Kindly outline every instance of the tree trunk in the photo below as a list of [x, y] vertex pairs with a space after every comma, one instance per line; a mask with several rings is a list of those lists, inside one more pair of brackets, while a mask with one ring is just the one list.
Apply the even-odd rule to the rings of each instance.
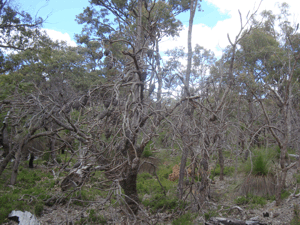
[[224, 161], [223, 152], [221, 146], [219, 146], [218, 151], [219, 160], [220, 170], [220, 178], [219, 178], [222, 182], [224, 179]]
[[126, 179], [120, 182], [120, 184], [126, 196], [125, 195], [125, 200], [126, 202], [133, 214], [137, 214], [139, 207], [138, 205], [139, 201], [137, 190], [137, 176], [138, 172], [139, 162], [137, 164], [133, 165], [127, 165], [126, 172]]
[[11, 185], [15, 185], [16, 183], [18, 171], [19, 166], [21, 159], [21, 155], [22, 151], [25, 141], [25, 140], [24, 138], [20, 144], [19, 144], [15, 157], [15, 159], [12, 171], [10, 183]]
[[[189, 87], [191, 68], [192, 60], [192, 53], [193, 55], [192, 48], [192, 33], [193, 23], [196, 7], [197, 9], [197, 4], [198, 0], [193, 0], [192, 2], [191, 0], [190, 11], [190, 15], [188, 33], [188, 54], [187, 67], [187, 71], [186, 76], [184, 80], [184, 97], [188, 97], [190, 96]], [[185, 146], [183, 149], [183, 153], [182, 153], [180, 169], [178, 187], [178, 191], [180, 200], [183, 196], [183, 185], [185, 170], [186, 163], [188, 155], [189, 148]], [[183, 137], [183, 141], [185, 145], [190, 143], [185, 139], [188, 139], [187, 134], [188, 136], [188, 132], [185, 132]], [[189, 112], [190, 111], [190, 107], [188, 104], [186, 109], [185, 112]], [[188, 114], [183, 116], [187, 118]]]
[[182, 199], [183, 197], [183, 190], [184, 184], [183, 186], [184, 180], [185, 170], [188, 154], [189, 151], [187, 147], [184, 147], [181, 158], [180, 170], [179, 174], [178, 189], [178, 195], [179, 199]]
[[56, 158], [55, 143], [55, 138], [54, 140], [51, 136], [50, 138], [49, 143], [50, 144], [50, 148], [51, 158], [54, 163], [57, 164]]
[[15, 145], [14, 147], [5, 158], [1, 163], [0, 166], [0, 176], [1, 176], [7, 165], [9, 163], [13, 157], [15, 153], [18, 148], [18, 145]]
[[34, 155], [32, 152], [30, 155], [29, 166], [29, 168], [34, 168], [34, 163], [33, 165], [34, 159]]
[[7, 124], [5, 123], [3, 123], [2, 132], [1, 130], [2, 137], [0, 137], [0, 143], [3, 147], [4, 152], [2, 156], [5, 157], [9, 154], [9, 137], [7, 129]]
[[209, 166], [209, 159], [205, 149], [204, 149], [202, 154], [202, 158], [201, 165], [202, 167], [200, 171], [201, 171], [201, 181], [199, 189], [199, 192], [200, 202], [203, 203], [205, 202], [209, 194], [209, 182], [208, 178], [209, 172], [208, 174]]

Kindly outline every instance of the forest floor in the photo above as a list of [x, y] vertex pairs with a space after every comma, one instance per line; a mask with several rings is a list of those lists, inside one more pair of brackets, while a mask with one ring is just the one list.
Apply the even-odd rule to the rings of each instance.
[[[47, 165], [43, 161], [39, 161], [35, 169], [29, 169], [25, 163], [21, 164], [17, 185], [13, 186], [8, 185], [9, 177], [9, 170], [5, 171], [0, 179], [0, 224], [18, 224], [7, 219], [8, 213], [12, 210], [18, 210], [29, 211], [36, 215], [41, 224], [137, 224], [203, 224], [212, 217], [222, 217], [243, 220], [257, 220], [264, 224], [300, 224], [296, 219], [300, 214], [300, 198], [296, 197], [298, 193], [297, 186], [299, 182], [297, 169], [293, 168], [288, 171], [286, 188], [282, 194], [281, 204], [276, 207], [275, 196], [252, 195], [243, 193], [241, 188], [247, 177], [244, 172], [240, 171], [235, 175], [231, 161], [227, 161], [224, 180], [220, 182], [217, 165], [213, 171], [214, 175], [210, 186], [210, 195], [207, 203], [200, 210], [193, 210], [190, 206], [189, 197], [185, 204], [176, 198], [177, 181], [172, 181], [168, 179], [175, 165], [178, 165], [179, 157], [175, 156], [165, 161], [165, 156], [159, 156], [160, 160], [153, 158], [144, 159], [153, 162], [157, 165], [156, 173], [149, 167], [145, 167], [138, 177], [138, 182], [137, 186], [142, 209], [136, 218], [129, 218], [120, 204], [121, 200], [116, 197], [116, 191], [102, 191], [111, 187], [113, 183], [105, 183], [103, 173], [95, 172], [79, 191], [67, 192], [61, 192], [60, 183], [68, 172], [59, 172], [59, 168]], [[166, 196], [162, 195], [163, 191], [156, 179], [159, 178], [166, 192]]]

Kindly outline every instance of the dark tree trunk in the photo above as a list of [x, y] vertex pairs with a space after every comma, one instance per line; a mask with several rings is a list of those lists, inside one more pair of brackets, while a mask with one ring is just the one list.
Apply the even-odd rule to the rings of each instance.
[[6, 123], [3, 123], [3, 128], [2, 126], [1, 134], [2, 134], [0, 138], [0, 143], [3, 147], [4, 152], [2, 156], [5, 157], [9, 154], [9, 138], [8, 134], [7, 127]]
[[34, 155], [32, 152], [30, 155], [29, 166], [29, 168], [34, 168], [34, 163], [33, 165], [34, 159]]
[[125, 195], [125, 200], [127, 204], [132, 212], [132, 213], [137, 214], [137, 213], [139, 209], [138, 203], [139, 205], [139, 200], [137, 190], [137, 178], [139, 163], [140, 161], [136, 158], [132, 161], [132, 165], [127, 165], [126, 172], [126, 178], [121, 181], [120, 184], [126, 196]]
[[65, 150], [66, 146], [63, 146], [61, 150], [61, 154], [64, 154], [65, 152]]
[[178, 189], [178, 195], [179, 199], [182, 199], [183, 197], [183, 190], [184, 184], [183, 186], [184, 180], [185, 170], [188, 154], [189, 151], [187, 147], [186, 146], [183, 150], [181, 158], [180, 170], [179, 174]]
[[7, 165], [11, 160], [13, 157], [18, 147], [18, 145], [15, 145], [14, 147], [5, 158], [1, 163], [0, 166], [0, 176], [1, 176]]
[[21, 156], [22, 150], [25, 144], [26, 140], [24, 138], [20, 144], [19, 144], [15, 157], [15, 159], [12, 172], [11, 177], [10, 183], [11, 185], [15, 185], [16, 183], [18, 171], [19, 165], [21, 160]]
[[200, 171], [201, 175], [201, 181], [199, 189], [199, 192], [200, 202], [203, 203], [207, 200], [206, 199], [209, 195], [209, 182], [208, 178], [209, 172], [208, 174], [209, 166], [209, 159], [207, 154], [204, 149], [204, 152], [202, 156], [203, 158], [202, 157], [201, 165], [202, 167]]

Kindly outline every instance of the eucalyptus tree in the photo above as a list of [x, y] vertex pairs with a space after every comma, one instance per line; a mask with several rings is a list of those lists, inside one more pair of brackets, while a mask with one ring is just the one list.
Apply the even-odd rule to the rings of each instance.
[[1, 0], [0, 3], [0, 58], [1, 62], [0, 67], [0, 74], [10, 69], [10, 63], [6, 61], [5, 57], [9, 51], [13, 51], [23, 50], [28, 48], [32, 48], [37, 41], [41, 33], [39, 29], [44, 21], [44, 19], [40, 18], [32, 18], [30, 14], [26, 12], [20, 10], [14, 5], [12, 1], [6, 0]]
[[[281, 14], [276, 16], [269, 12], [262, 12], [266, 19], [247, 35], [241, 45], [241, 52], [243, 55], [243, 62], [246, 66], [239, 71], [239, 75], [244, 84], [249, 95], [259, 103], [260, 109], [265, 121], [263, 127], [268, 130], [279, 147], [280, 153], [279, 168], [276, 199], [278, 205], [280, 202], [280, 194], [285, 185], [287, 172], [294, 164], [290, 164], [286, 154], [289, 147], [294, 147], [296, 142], [292, 137], [297, 136], [297, 132], [299, 125], [295, 106], [293, 103], [294, 99], [299, 95], [299, 84], [297, 80], [299, 72], [299, 55], [297, 49], [297, 43], [299, 43], [299, 35], [297, 31], [297, 27], [293, 27], [287, 19], [288, 11], [288, 6], [285, 4], [281, 4]], [[276, 27], [278, 24], [279, 30], [270, 29], [270, 27]]]
[[[205, 71], [208, 71], [215, 61], [209, 53], [198, 46], [193, 53], [189, 48], [187, 55], [187, 67], [182, 66], [178, 60], [172, 61], [177, 57], [174, 55], [185, 55], [182, 51], [176, 50], [172, 52], [174, 57], [169, 61], [169, 65], [179, 68], [176, 74], [182, 82], [182, 94], [188, 96], [181, 113], [181, 121], [182, 126], [177, 127], [177, 130], [180, 134], [182, 142], [182, 153], [179, 183], [178, 188], [180, 197], [183, 197], [183, 178], [185, 174], [187, 156], [190, 151], [193, 164], [191, 169], [194, 170], [197, 166], [201, 174], [201, 182], [196, 182], [196, 185], [190, 187], [196, 187], [193, 197], [199, 208], [206, 200], [208, 196], [209, 182], [208, 176], [209, 170], [209, 157], [214, 150], [218, 150], [220, 160], [222, 163], [222, 152], [224, 136], [224, 131], [226, 127], [226, 119], [229, 115], [226, 115], [226, 103], [234, 85], [235, 67], [236, 55], [238, 46], [245, 35], [251, 31], [251, 26], [249, 29], [249, 23], [256, 11], [251, 14], [249, 14], [245, 23], [241, 23], [241, 28], [233, 42], [228, 35], [230, 44], [228, 51], [228, 57], [224, 65], [220, 64], [220, 66], [215, 68], [215, 73], [219, 78], [219, 80], [214, 81], [212, 76], [208, 76]], [[198, 86], [194, 87], [190, 84], [193, 76], [207, 78], [200, 83], [197, 95], [191, 91]], [[194, 65], [197, 69], [192, 69], [193, 64], [190, 60], [190, 54], [195, 54], [194, 61]], [[196, 159], [201, 154], [201, 161]], [[195, 79], [196, 82], [202, 79]], [[193, 16], [193, 11], [190, 15]], [[204, 52], [201, 54], [198, 52]]]
[[[19, 164], [21, 160], [21, 155], [26, 156], [24, 151], [29, 148], [34, 139], [44, 137], [44, 140], [49, 140], [49, 147], [53, 162], [57, 163], [56, 158], [55, 140], [63, 140], [57, 135], [62, 129], [51, 116], [61, 119], [63, 118], [62, 112], [69, 115], [72, 110], [79, 110], [86, 105], [88, 87], [96, 81], [88, 78], [88, 72], [84, 57], [79, 53], [82, 48], [69, 47], [64, 43], [52, 42], [48, 37], [41, 37], [41, 42], [40, 46], [33, 49], [28, 49], [9, 56], [13, 66], [10, 71], [0, 76], [0, 82], [1, 90], [4, 90], [1, 96], [4, 99], [1, 104], [1, 111], [5, 121], [5, 125], [10, 128], [10, 134], [7, 134], [2, 141], [11, 143], [8, 146], [4, 144], [5, 159], [1, 164], [1, 173], [5, 168], [10, 159], [15, 155], [11, 184], [15, 184], [17, 176]], [[44, 149], [39, 149], [40, 151], [30, 149], [32, 161], [36, 153], [41, 154], [45, 153]]]
[[[162, 108], [157, 104], [161, 104], [161, 93], [158, 93], [156, 103], [152, 97], [156, 81], [161, 82], [159, 67], [161, 59], [158, 50], [159, 39], [164, 36], [175, 36], [181, 23], [175, 19], [175, 14], [187, 9], [183, 3], [188, 4], [188, 1], [145, 1], [141, 0], [135, 1], [113, 1], [92, 0], [90, 5], [77, 17], [77, 21], [86, 25], [81, 34], [77, 36], [78, 42], [87, 46], [92, 42], [96, 41], [100, 44], [98, 54], [106, 56], [96, 65], [103, 69], [103, 78], [101, 84], [90, 90], [91, 101], [93, 105], [89, 113], [99, 116], [89, 117], [88, 133], [92, 134], [93, 144], [93, 151], [96, 151], [100, 164], [109, 180], [113, 180], [114, 186], [123, 188], [125, 196], [120, 193], [117, 198], [123, 198], [128, 206], [129, 212], [136, 214], [139, 209], [139, 201], [136, 186], [136, 182], [140, 159], [145, 147], [150, 140], [157, 135], [158, 126], [165, 117], [172, 113], [172, 109], [156, 110]], [[92, 146], [91, 140], [87, 140], [87, 145]], [[162, 92], [160, 83], [157, 91]]]

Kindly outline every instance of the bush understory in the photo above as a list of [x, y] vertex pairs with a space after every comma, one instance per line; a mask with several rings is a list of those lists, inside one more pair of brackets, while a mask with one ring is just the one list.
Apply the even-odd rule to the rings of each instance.
[[[97, 171], [92, 173], [88, 182], [84, 184], [81, 188], [71, 190], [66, 193], [61, 192], [60, 181], [69, 173], [60, 169], [60, 167], [47, 167], [45, 163], [45, 159], [35, 161], [36, 168], [32, 169], [28, 168], [27, 162], [22, 162], [19, 169], [17, 184], [13, 187], [9, 185], [10, 175], [9, 169], [5, 170], [0, 179], [0, 224], [8, 222], [7, 216], [13, 210], [29, 211], [38, 217], [42, 217], [45, 209], [57, 205], [63, 206], [68, 204], [75, 207], [80, 207], [86, 211], [87, 217], [81, 218], [79, 217], [75, 224], [107, 224], [109, 218], [101, 213], [101, 211], [89, 208], [91, 202], [106, 198], [109, 192], [111, 182], [105, 182], [105, 177], [103, 172]], [[169, 176], [172, 172], [172, 168], [180, 163], [180, 157], [176, 156], [170, 157], [166, 157], [167, 151], [151, 156], [151, 158], [159, 158], [153, 162], [156, 168], [148, 171], [142, 171], [138, 174], [137, 181], [137, 189], [141, 205], [150, 215], [154, 215], [163, 213], [173, 215], [172, 220], [168, 221], [174, 225], [179, 224], [194, 224], [196, 219], [200, 216], [207, 221], [209, 218], [218, 216], [222, 208], [215, 209], [207, 208], [202, 211], [203, 215], [196, 214], [191, 208], [191, 198], [185, 199], [185, 201], [179, 200], [177, 196], [177, 190], [178, 180], [170, 181]], [[274, 190], [275, 176], [272, 166], [266, 167], [263, 164], [270, 165], [270, 160], [275, 160], [271, 153], [255, 150], [252, 156], [252, 169], [249, 170], [249, 164], [251, 167], [250, 156], [245, 164], [242, 160], [238, 161], [239, 165], [238, 176], [245, 178], [237, 182], [239, 190], [239, 197], [236, 188], [226, 190], [226, 193], [217, 193], [210, 200], [216, 202], [213, 204], [223, 204], [223, 201], [231, 201], [233, 205], [237, 205], [248, 209], [264, 207], [267, 203], [275, 200]], [[210, 178], [218, 183], [220, 172], [220, 164], [216, 164], [210, 171]], [[233, 180], [234, 172], [234, 166], [230, 164], [224, 167], [225, 180]], [[116, 208], [121, 206], [117, 200], [116, 196], [112, 195], [108, 204]], [[299, 224], [299, 209], [295, 206], [295, 214], [291, 224]], [[293, 191], [290, 189], [285, 189], [281, 195], [282, 200], [288, 198]], [[300, 183], [300, 179], [298, 174], [294, 174], [295, 183]], [[228, 208], [224, 207], [222, 212], [228, 212]], [[56, 181], [54, 174], [59, 175]], [[214, 159], [211, 159], [211, 164], [215, 163]], [[237, 186], [234, 181], [231, 186]], [[12, 166], [10, 162], [8, 169]], [[147, 160], [151, 160], [144, 156]]]

